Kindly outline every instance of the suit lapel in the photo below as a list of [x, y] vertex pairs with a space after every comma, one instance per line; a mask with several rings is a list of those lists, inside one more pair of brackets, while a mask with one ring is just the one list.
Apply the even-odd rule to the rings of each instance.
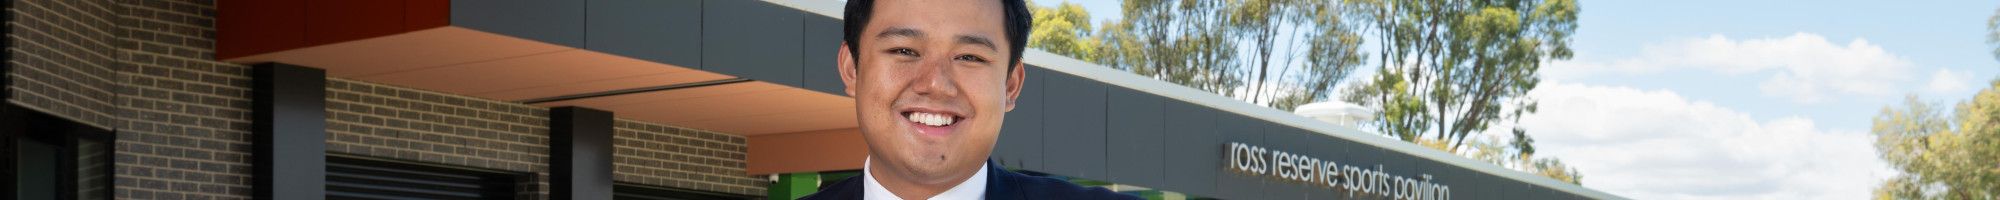
[[996, 162], [989, 160], [988, 165], [987, 179], [985, 195], [985, 199], [990, 200], [1002, 200], [1025, 199], [1026, 194], [1024, 194], [1013, 184], [1019, 182], [1018, 179], [1026, 176], [1007, 170]]

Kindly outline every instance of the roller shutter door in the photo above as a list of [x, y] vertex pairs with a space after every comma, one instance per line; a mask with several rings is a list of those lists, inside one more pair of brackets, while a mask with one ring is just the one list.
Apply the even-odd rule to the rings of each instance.
[[636, 184], [620, 183], [614, 187], [614, 200], [719, 200], [742, 199], [753, 199], [754, 197], [741, 195], [673, 188], [650, 186], [645, 186]]
[[516, 181], [513, 175], [499, 173], [363, 159], [329, 156], [327, 162], [327, 199], [513, 199], [513, 187]]

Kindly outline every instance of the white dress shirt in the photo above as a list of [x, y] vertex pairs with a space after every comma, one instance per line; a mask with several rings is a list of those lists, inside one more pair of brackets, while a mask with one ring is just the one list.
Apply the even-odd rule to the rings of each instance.
[[[983, 199], [987, 182], [987, 164], [982, 162], [981, 167], [971, 177], [947, 190], [937, 195], [929, 198], [933, 200], [968, 200]], [[864, 160], [864, 167], [862, 176], [864, 176], [864, 189], [863, 198], [867, 200], [902, 200], [896, 196], [880, 184], [869, 172], [870, 165], [868, 160]]]

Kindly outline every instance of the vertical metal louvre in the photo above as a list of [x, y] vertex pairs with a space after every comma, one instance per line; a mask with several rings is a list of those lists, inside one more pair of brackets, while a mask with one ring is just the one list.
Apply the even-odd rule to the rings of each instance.
[[505, 174], [439, 167], [329, 156], [327, 161], [327, 199], [512, 199], [513, 176]]

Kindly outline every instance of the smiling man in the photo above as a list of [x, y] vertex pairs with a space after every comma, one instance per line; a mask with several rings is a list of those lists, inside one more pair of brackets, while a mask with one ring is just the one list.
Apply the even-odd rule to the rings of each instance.
[[859, 125], [870, 151], [861, 175], [827, 185], [819, 192], [805, 199], [1137, 199], [1100, 188], [1086, 188], [1057, 179], [1029, 176], [1004, 170], [989, 162], [989, 155], [999, 135], [1006, 113], [1012, 109], [1026, 75], [1020, 60], [1030, 26], [1030, 15], [1023, 0], [848, 0], [845, 13], [844, 43], [838, 51], [839, 74], [846, 86], [845, 92], [855, 99]]

